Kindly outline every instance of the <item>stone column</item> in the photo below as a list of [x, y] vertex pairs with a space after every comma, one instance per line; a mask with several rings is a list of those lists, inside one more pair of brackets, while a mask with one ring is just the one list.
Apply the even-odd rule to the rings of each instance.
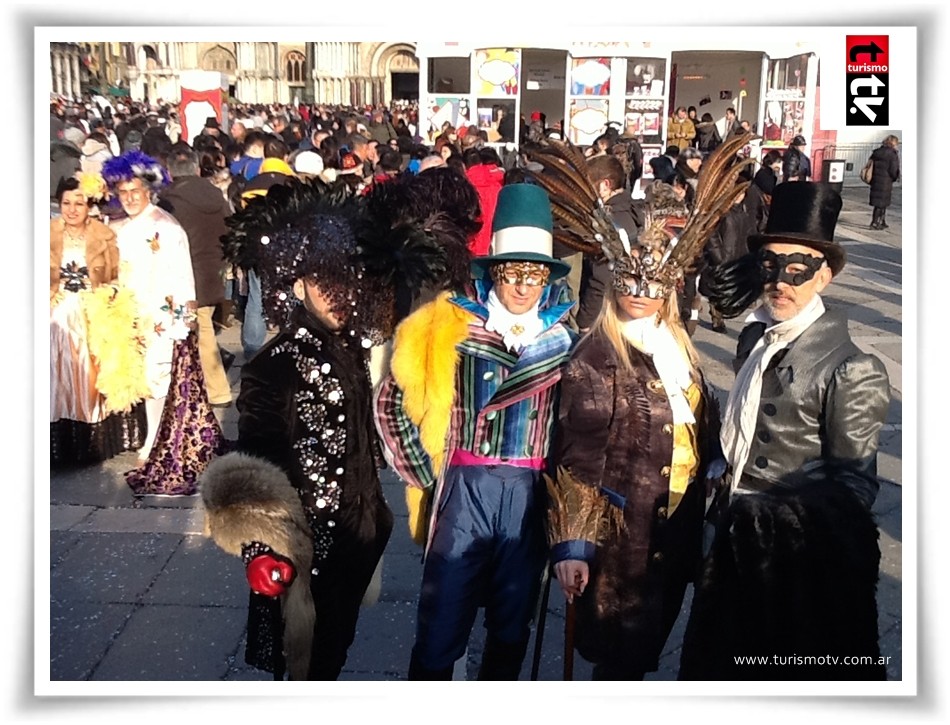
[[62, 55], [59, 50], [53, 52], [52, 56], [53, 60], [53, 91], [59, 95], [63, 95], [63, 78]]
[[73, 94], [76, 99], [81, 99], [82, 95], [81, 88], [81, 83], [80, 60], [78, 54], [74, 53], [71, 57], [71, 61], [73, 70]]
[[67, 54], [64, 58], [64, 75], [63, 94], [68, 98], [72, 99], [72, 69], [70, 59]]

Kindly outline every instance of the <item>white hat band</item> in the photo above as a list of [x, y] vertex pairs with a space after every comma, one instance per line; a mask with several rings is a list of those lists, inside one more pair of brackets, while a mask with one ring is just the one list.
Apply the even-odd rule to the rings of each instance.
[[495, 256], [503, 254], [526, 253], [540, 254], [552, 257], [553, 245], [553, 238], [551, 233], [544, 229], [533, 226], [514, 226], [496, 230], [493, 234], [491, 248], [488, 254]]

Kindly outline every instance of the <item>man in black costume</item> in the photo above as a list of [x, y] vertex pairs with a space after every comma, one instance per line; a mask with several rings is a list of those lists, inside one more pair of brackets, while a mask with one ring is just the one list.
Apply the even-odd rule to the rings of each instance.
[[711, 299], [726, 317], [735, 317], [759, 297], [763, 303], [750, 315], [738, 341], [737, 376], [724, 413], [721, 439], [732, 477], [712, 509], [719, 524], [695, 596], [682, 651], [679, 679], [727, 680], [884, 680], [885, 670], [878, 643], [876, 591], [880, 554], [877, 528], [870, 510], [879, 489], [876, 467], [877, 448], [891, 393], [883, 362], [859, 350], [850, 337], [845, 314], [825, 307], [820, 294], [845, 265], [847, 255], [832, 238], [842, 203], [840, 195], [826, 184], [801, 183], [776, 186], [765, 233], [749, 236], [749, 255], [715, 269]]

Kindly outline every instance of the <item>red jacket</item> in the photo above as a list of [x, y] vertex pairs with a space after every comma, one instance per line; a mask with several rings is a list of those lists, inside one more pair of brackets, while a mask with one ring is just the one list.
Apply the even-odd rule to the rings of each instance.
[[502, 168], [486, 164], [480, 164], [467, 169], [466, 176], [477, 192], [481, 208], [483, 226], [479, 231], [469, 239], [469, 248], [474, 256], [487, 256], [491, 241], [491, 228], [498, 195], [503, 185], [505, 172]]

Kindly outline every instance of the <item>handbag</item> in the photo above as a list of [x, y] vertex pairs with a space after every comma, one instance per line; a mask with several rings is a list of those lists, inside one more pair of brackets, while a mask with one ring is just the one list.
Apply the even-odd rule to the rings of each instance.
[[861, 180], [866, 184], [870, 185], [872, 181], [873, 171], [874, 165], [872, 159], [869, 158], [866, 164], [861, 170], [859, 174]]

